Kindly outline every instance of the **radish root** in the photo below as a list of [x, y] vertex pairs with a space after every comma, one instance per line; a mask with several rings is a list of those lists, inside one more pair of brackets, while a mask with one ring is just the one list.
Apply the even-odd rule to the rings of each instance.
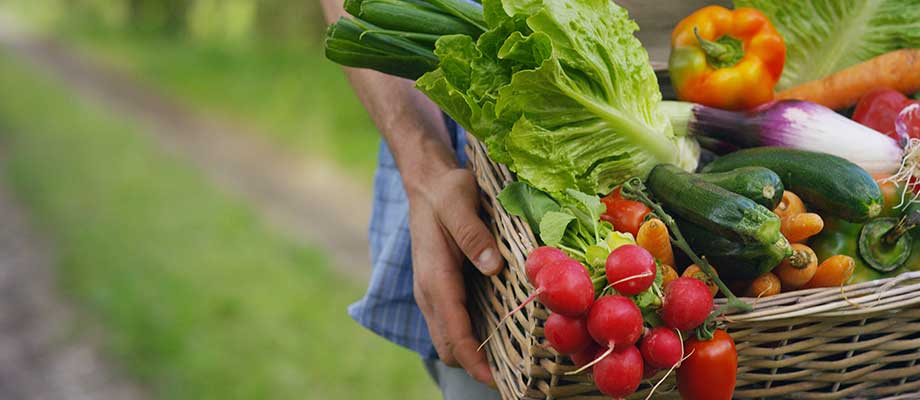
[[881, 181], [884, 182], [892, 182], [898, 185], [902, 185], [906, 188], [901, 194], [900, 203], [894, 208], [900, 208], [912, 203], [920, 203], [920, 193], [916, 189], [920, 188], [920, 180], [914, 179], [920, 177], [920, 139], [912, 138], [908, 142], [904, 150], [904, 155], [899, 170], [893, 175]]
[[589, 363], [574, 371], [566, 372], [565, 375], [573, 375], [578, 374], [590, 368], [605, 358], [614, 351], [614, 346], [609, 346], [607, 350], [595, 359]]
[[611, 288], [615, 285], [632, 280], [650, 276], [654, 274], [650, 272], [642, 272], [644, 273], [637, 274], [632, 276], [626, 277], [615, 282], [609, 284], [602, 289], [605, 291]]
[[676, 330], [681, 342], [681, 359], [671, 367], [661, 379], [652, 387], [645, 400], [649, 400], [653, 395], [656, 391], [659, 386], [666, 380], [675, 369], [679, 368], [683, 361], [687, 359], [692, 355], [695, 350], [690, 352], [689, 354], [684, 355], [685, 353], [684, 341], [681, 332], [678, 330]]
[[488, 336], [480, 345], [477, 349], [477, 352], [481, 351], [483, 348], [490, 340], [499, 330], [504, 324], [510, 316], [519, 311], [529, 303], [533, 301], [539, 294], [543, 292], [542, 288], [538, 288], [519, 305], [514, 308], [507, 313], [502, 317], [497, 325], [491, 332]]

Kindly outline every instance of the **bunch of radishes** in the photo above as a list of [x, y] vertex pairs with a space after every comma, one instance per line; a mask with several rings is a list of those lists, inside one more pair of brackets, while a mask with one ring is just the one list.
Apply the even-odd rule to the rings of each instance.
[[[533, 294], [552, 312], [544, 324], [544, 334], [550, 346], [558, 352], [569, 356], [582, 369], [592, 368], [595, 384], [601, 392], [615, 398], [622, 398], [635, 392], [644, 377], [650, 377], [661, 369], [670, 369], [678, 366], [684, 356], [681, 338], [677, 331], [689, 331], [695, 329], [706, 320], [713, 308], [713, 299], [710, 290], [702, 281], [691, 278], [677, 278], [662, 288], [654, 287], [657, 271], [656, 260], [648, 251], [634, 244], [626, 244], [612, 250], [606, 260], [605, 269], [607, 286], [595, 299], [595, 289], [587, 268], [561, 250], [551, 247], [540, 247], [531, 252], [525, 264], [527, 277], [536, 289]], [[660, 295], [661, 303], [645, 309], [645, 318], [634, 300], [640, 294], [650, 290]]]

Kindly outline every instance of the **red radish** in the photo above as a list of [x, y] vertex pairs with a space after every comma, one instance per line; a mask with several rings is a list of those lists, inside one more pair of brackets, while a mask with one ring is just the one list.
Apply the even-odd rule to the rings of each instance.
[[635, 295], [649, 288], [654, 282], [656, 271], [655, 259], [649, 252], [640, 246], [630, 244], [618, 247], [610, 253], [606, 261], [606, 272], [607, 280], [617, 292], [626, 295]]
[[[594, 288], [593, 283], [585, 267], [577, 261], [570, 259], [543, 266], [535, 278], [537, 289], [531, 294], [530, 298], [537, 296], [542, 303], [553, 312], [572, 317], [584, 315], [590, 308], [594, 300]], [[524, 304], [532, 300], [529, 298]]]
[[560, 353], [565, 354], [572, 354], [580, 352], [594, 343], [587, 330], [587, 325], [584, 318], [575, 318], [569, 317], [556, 313], [552, 313], [547, 319], [544, 324], [544, 335], [551, 346]]
[[529, 254], [525, 263], [525, 272], [529, 282], [533, 284], [535, 282], [536, 276], [543, 267], [556, 262], [570, 259], [566, 253], [559, 249], [548, 246], [543, 246], [535, 249]]
[[657, 369], [670, 368], [678, 363], [682, 357], [682, 342], [679, 336], [672, 329], [665, 327], [656, 327], [643, 337], [640, 343], [640, 351], [647, 365]]
[[916, 139], [920, 138], [920, 101], [913, 101], [902, 109], [897, 116], [894, 123], [895, 129], [899, 137], [904, 137], [908, 139]]
[[595, 301], [589, 312], [587, 320], [589, 333], [594, 340], [603, 347], [606, 347], [606, 351], [598, 355], [595, 360], [570, 374], [578, 373], [598, 363], [617, 349], [625, 347], [632, 347], [638, 341], [643, 331], [643, 318], [640, 310], [633, 301], [628, 298], [617, 295], [610, 295], [601, 297]]
[[641, 382], [644, 371], [643, 361], [639, 351], [635, 346], [626, 346], [611, 353], [596, 364], [593, 373], [595, 384], [601, 392], [614, 398], [621, 399], [635, 392]]
[[582, 367], [590, 363], [598, 357], [604, 350], [596, 343], [592, 340], [587, 348], [579, 352], [571, 354], [570, 357], [575, 365], [579, 367]]
[[588, 330], [593, 339], [598, 343], [606, 347], [629, 346], [635, 344], [642, 334], [643, 328], [643, 321], [641, 312], [634, 302], [628, 298], [616, 295], [600, 297], [592, 306], [588, 316]]
[[485, 345], [508, 318], [536, 298], [553, 312], [571, 317], [578, 317], [587, 313], [594, 301], [594, 285], [585, 267], [577, 261], [570, 259], [544, 265], [536, 276], [535, 281], [536, 290], [518, 306], [504, 315], [490, 335], [480, 344], [480, 349]]
[[700, 280], [687, 277], [682, 277], [673, 281], [665, 288], [661, 310], [661, 316], [667, 326], [681, 330], [693, 330], [706, 320], [713, 308], [713, 299], [708, 287]]
[[[644, 363], [644, 366], [643, 379], [650, 379], [656, 375], [661, 370], [650, 365], [647, 360], [643, 359]], [[640, 348], [640, 352], [641, 354], [641, 350]]]

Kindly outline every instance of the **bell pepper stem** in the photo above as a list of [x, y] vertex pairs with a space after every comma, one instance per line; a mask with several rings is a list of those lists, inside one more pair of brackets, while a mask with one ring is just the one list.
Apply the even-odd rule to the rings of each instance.
[[715, 282], [719, 289], [727, 297], [727, 302], [725, 306], [721, 307], [713, 313], [712, 318], [723, 310], [723, 308], [729, 307], [741, 311], [750, 311], [754, 308], [749, 304], [737, 298], [725, 284], [721, 280], [715, 272], [713, 267], [705, 259], [698, 256], [691, 248], [683, 236], [674, 219], [664, 211], [662, 207], [656, 202], [650, 199], [646, 192], [645, 186], [641, 180], [634, 177], [623, 184], [622, 192], [624, 196], [632, 200], [638, 201], [643, 203], [651, 209], [667, 226], [672, 235], [671, 242], [689, 256], [712, 281]]
[[707, 61], [713, 66], [717, 68], [725, 68], [733, 66], [739, 62], [743, 57], [744, 53], [743, 48], [743, 43], [738, 39], [728, 35], [723, 35], [715, 41], [706, 40], [700, 36], [698, 27], [694, 27], [693, 32], [701, 48], [706, 55]]
[[882, 243], [888, 246], [893, 246], [903, 234], [917, 226], [920, 225], [920, 209], [902, 217], [895, 226], [894, 226], [885, 233], [882, 238]]

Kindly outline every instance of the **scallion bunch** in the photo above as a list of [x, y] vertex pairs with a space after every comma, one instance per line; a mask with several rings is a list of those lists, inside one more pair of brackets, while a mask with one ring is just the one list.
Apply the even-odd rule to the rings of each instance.
[[373, 69], [388, 74], [415, 80], [425, 73], [437, 68], [438, 60], [433, 51], [436, 40], [444, 35], [463, 34], [476, 38], [487, 29], [481, 5], [467, 0], [345, 0], [344, 9], [355, 18], [342, 18], [328, 28], [325, 41], [325, 53], [327, 58], [337, 63], [352, 67]]

